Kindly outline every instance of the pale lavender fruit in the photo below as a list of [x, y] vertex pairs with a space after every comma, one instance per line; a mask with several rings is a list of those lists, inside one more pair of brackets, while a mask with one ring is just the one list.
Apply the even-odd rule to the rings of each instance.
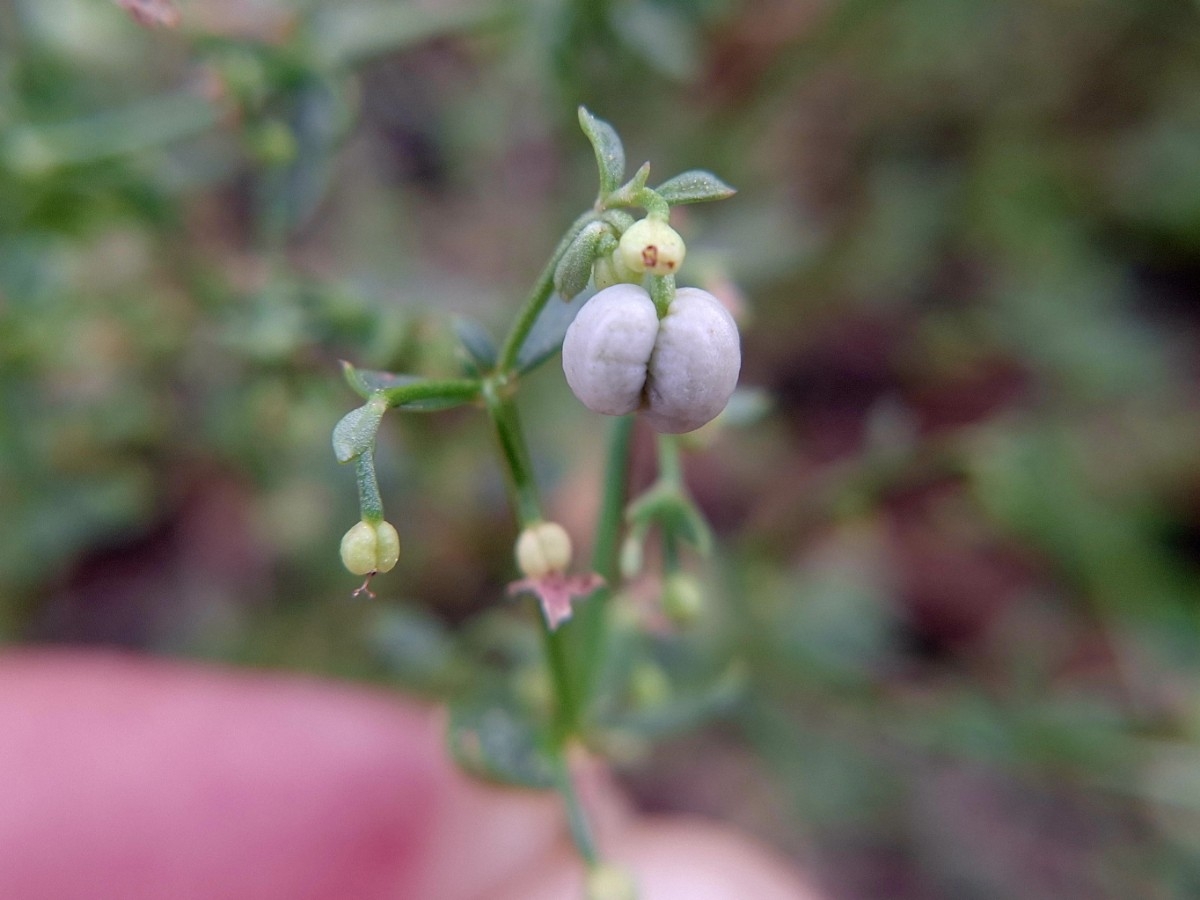
[[641, 409], [650, 426], [663, 433], [681, 433], [695, 430], [717, 416], [727, 404], [737, 382], [741, 362], [739, 334], [731, 315], [711, 293], [695, 288], [680, 288], [661, 322], [649, 295], [641, 286], [621, 284], [600, 291], [585, 304], [566, 333], [563, 346], [563, 371], [575, 395], [592, 411], [609, 415], [622, 415]]

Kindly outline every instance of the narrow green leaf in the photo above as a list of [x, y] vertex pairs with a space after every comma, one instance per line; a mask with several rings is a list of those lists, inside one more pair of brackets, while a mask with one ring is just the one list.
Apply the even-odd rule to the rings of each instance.
[[625, 155], [623, 145], [616, 131], [606, 122], [593, 116], [585, 107], [580, 106], [578, 112], [580, 126], [593, 147], [598, 165], [601, 197], [615, 190], [623, 178], [625, 169]]
[[581, 231], [563, 254], [555, 271], [553, 280], [556, 292], [565, 300], [570, 300], [586, 288], [591, 277], [593, 264], [597, 256], [602, 238], [607, 234], [611, 236], [609, 226], [601, 222], [592, 222]]
[[737, 191], [711, 173], [701, 170], [691, 170], [675, 176], [656, 188], [656, 192], [670, 204], [677, 205], [725, 199], [734, 195]]
[[348, 361], [342, 360], [341, 363], [343, 376], [349, 386], [365, 400], [370, 398], [372, 391], [362, 377], [359, 370]]

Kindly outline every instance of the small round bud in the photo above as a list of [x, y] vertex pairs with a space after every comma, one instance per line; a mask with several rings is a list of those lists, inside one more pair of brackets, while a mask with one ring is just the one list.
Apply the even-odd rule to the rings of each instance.
[[678, 626], [687, 626], [693, 624], [703, 612], [704, 600], [699, 584], [692, 576], [681, 572], [675, 572], [668, 577], [664, 586], [662, 600], [663, 612]]
[[551, 573], [561, 573], [569, 566], [572, 553], [570, 538], [565, 529], [557, 523], [542, 521], [524, 529], [519, 536], [516, 543], [515, 552], [519, 570], [526, 578], [542, 578]]
[[344, 565], [354, 575], [366, 575], [390, 571], [397, 563], [399, 556], [399, 536], [394, 527], [386, 521], [375, 523], [360, 521], [345, 533], [341, 541], [340, 554]]
[[671, 698], [671, 685], [662, 668], [652, 663], [643, 663], [635, 668], [630, 678], [630, 691], [635, 704], [641, 711], [664, 706]]
[[646, 218], [636, 222], [622, 234], [617, 252], [625, 266], [631, 271], [637, 273], [648, 273], [660, 276], [676, 273], [682, 264], [686, 253], [686, 248], [680, 235], [664, 220], [652, 218]]
[[637, 273], [630, 271], [624, 264], [618, 251], [611, 255], [597, 258], [593, 265], [593, 281], [597, 290], [602, 290], [617, 284], [626, 283], [638, 283], [642, 277]]
[[619, 569], [623, 579], [633, 579], [641, 572], [644, 560], [644, 535], [635, 532], [628, 534], [621, 546], [619, 554]]
[[586, 880], [586, 900], [636, 900], [637, 892], [633, 879], [625, 869], [607, 863], [598, 863], [589, 869]]

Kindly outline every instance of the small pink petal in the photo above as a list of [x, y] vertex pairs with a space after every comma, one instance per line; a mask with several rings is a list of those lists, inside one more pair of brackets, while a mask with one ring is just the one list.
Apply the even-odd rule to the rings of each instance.
[[570, 576], [554, 573], [538, 578], [528, 578], [511, 583], [508, 588], [508, 593], [531, 592], [539, 598], [548, 626], [553, 630], [572, 615], [572, 598], [587, 596], [604, 583], [603, 579], [595, 573]]
[[116, 0], [117, 4], [127, 11], [139, 24], [149, 27], [161, 26], [168, 27], [174, 27], [179, 23], [180, 15], [169, 0]]

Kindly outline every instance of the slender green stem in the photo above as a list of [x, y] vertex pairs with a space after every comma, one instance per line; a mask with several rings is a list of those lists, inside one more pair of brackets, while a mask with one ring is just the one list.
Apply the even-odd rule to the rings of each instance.
[[601, 504], [597, 520], [591, 568], [605, 579], [606, 585], [597, 591], [579, 608], [577, 629], [580, 663], [578, 670], [580, 679], [579, 692], [585, 700], [590, 697], [607, 637], [607, 601], [620, 578], [619, 556], [620, 538], [628, 490], [628, 466], [635, 416], [625, 416], [614, 420], [610, 433]]
[[612, 584], [619, 576], [619, 539], [628, 489], [628, 466], [635, 416], [627, 415], [616, 419], [612, 424], [608, 444], [608, 454], [604, 477], [601, 505], [598, 515], [592, 561], [593, 569]]
[[378, 485], [373, 458], [373, 450], [369, 448], [360, 453], [355, 462], [357, 482], [360, 506], [360, 514], [363, 520], [374, 523], [382, 521], [384, 517], [382, 501]]
[[598, 217], [598, 213], [591, 210], [578, 217], [561, 240], [522, 306], [501, 349], [496, 366], [497, 373], [508, 374], [515, 368], [520, 351], [543, 308], [553, 294], [554, 288], [553, 281], [554, 273], [560, 259], [582, 229]]
[[[503, 383], [490, 379], [483, 383], [483, 394], [506, 465], [512, 501], [520, 527], [524, 528], [542, 520], [542, 510], [528, 450], [514, 403], [506, 396]], [[573, 686], [571, 669], [562, 630], [554, 630], [540, 617], [547, 659], [556, 693], [555, 738], [560, 747], [577, 726], [579, 710]]]
[[678, 440], [676, 436], [667, 434], [659, 434], [657, 442], [659, 475], [659, 480], [676, 488], [682, 487], [683, 483], [681, 456]]
[[568, 824], [573, 841], [587, 865], [594, 866], [599, 862], [599, 856], [585, 810], [580, 799], [565, 758], [560, 757], [555, 776], [556, 786], [564, 801], [568, 819]]
[[541, 504], [533, 474], [532, 463], [521, 428], [515, 405], [505, 394], [504, 386], [492, 380], [483, 382], [483, 395], [507, 469], [511, 500], [521, 528], [527, 527], [542, 519]]
[[423, 400], [445, 400], [449, 404], [476, 399], [482, 391], [482, 383], [476, 379], [423, 379], [406, 384], [381, 389], [378, 393], [383, 396], [392, 408], [401, 407], [407, 404]]
[[557, 747], [561, 749], [577, 727], [579, 719], [579, 707], [576, 694], [572, 685], [572, 675], [565, 644], [564, 631], [551, 629], [544, 616], [539, 614], [545, 651], [557, 699], [556, 714], [554, 720], [554, 736]]

